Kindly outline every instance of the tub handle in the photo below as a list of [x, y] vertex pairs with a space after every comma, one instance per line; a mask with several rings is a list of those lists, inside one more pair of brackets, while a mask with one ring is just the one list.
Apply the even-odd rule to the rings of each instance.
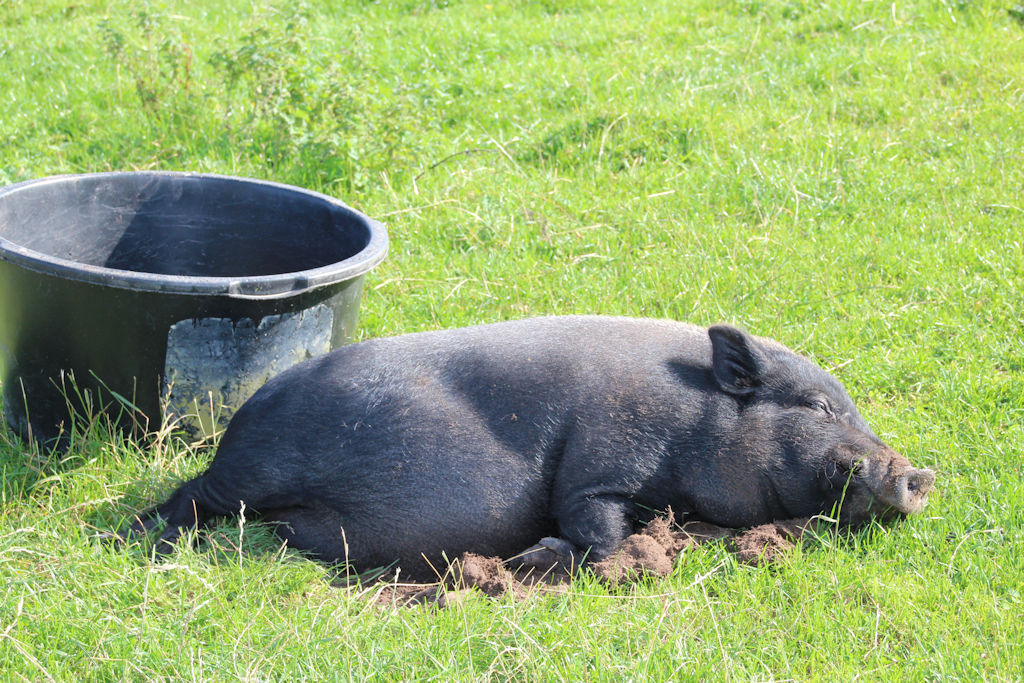
[[272, 282], [261, 282], [257, 280], [235, 280], [228, 285], [227, 294], [234, 299], [260, 301], [283, 299], [303, 294], [315, 288], [319, 283], [311, 282], [308, 278], [299, 276], [287, 281], [276, 279]]

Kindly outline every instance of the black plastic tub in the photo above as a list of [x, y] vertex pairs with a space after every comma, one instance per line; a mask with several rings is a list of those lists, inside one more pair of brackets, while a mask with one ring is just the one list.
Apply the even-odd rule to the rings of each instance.
[[355, 328], [364, 275], [387, 255], [387, 235], [383, 226], [335, 199], [303, 189], [263, 181], [212, 175], [160, 172], [134, 172], [61, 176], [25, 182], [0, 189], [0, 378], [6, 422], [25, 437], [46, 443], [67, 434], [73, 419], [104, 413], [120, 424], [154, 430], [167, 413], [173, 418], [199, 413], [202, 425], [192, 417], [191, 428], [212, 429], [214, 418], [225, 418], [268, 378], [295, 363], [350, 341]]

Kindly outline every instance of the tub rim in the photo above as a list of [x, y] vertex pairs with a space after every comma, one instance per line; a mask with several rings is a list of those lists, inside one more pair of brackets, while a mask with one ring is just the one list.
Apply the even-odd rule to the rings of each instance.
[[388, 236], [384, 225], [331, 196], [296, 186], [260, 179], [210, 173], [171, 171], [114, 171], [78, 174], [61, 174], [22, 181], [0, 188], [0, 203], [11, 194], [42, 185], [64, 183], [74, 179], [87, 179], [149, 176], [154, 178], [209, 179], [232, 182], [300, 195], [340, 210], [365, 226], [370, 235], [366, 246], [350, 257], [326, 265], [305, 270], [254, 276], [194, 276], [152, 273], [96, 266], [51, 255], [19, 245], [0, 234], [0, 261], [8, 262], [35, 272], [76, 281], [131, 290], [191, 295], [219, 295], [241, 299], [261, 299], [290, 297], [361, 276], [383, 261], [388, 251]]

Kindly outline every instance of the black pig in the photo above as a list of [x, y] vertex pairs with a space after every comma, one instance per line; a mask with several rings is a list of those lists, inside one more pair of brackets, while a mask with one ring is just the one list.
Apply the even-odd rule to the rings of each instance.
[[185, 529], [246, 509], [278, 524], [277, 531], [289, 544], [329, 561], [349, 561], [357, 570], [397, 563], [409, 568], [466, 551], [505, 557], [597, 560], [609, 555], [649, 511], [665, 509], [727, 527], [748, 527], [779, 519], [834, 513], [846, 525], [920, 511], [936, 477], [930, 469], [918, 469], [875, 437], [838, 381], [817, 366], [776, 343], [721, 325], [706, 329], [669, 321], [598, 317], [550, 317], [365, 341], [300, 364], [269, 381], [233, 416], [208, 471], [181, 486], [168, 501], [142, 515], [124, 536], [144, 533], [166, 521], [157, 549], [167, 550]]

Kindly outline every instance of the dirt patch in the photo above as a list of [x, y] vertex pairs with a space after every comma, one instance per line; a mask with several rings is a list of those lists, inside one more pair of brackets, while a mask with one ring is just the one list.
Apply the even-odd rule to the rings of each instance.
[[427, 605], [443, 608], [461, 600], [476, 589], [492, 599], [509, 595], [516, 599], [521, 599], [534, 592], [564, 592], [571, 581], [571, 574], [561, 566], [553, 567], [549, 572], [539, 573], [534, 570], [512, 570], [500, 558], [466, 553], [450, 564], [442, 580], [434, 582], [382, 583], [376, 597], [376, 604], [390, 606], [404, 606]]
[[741, 562], [752, 564], [761, 564], [775, 561], [794, 547], [794, 543], [808, 530], [811, 520], [807, 519], [796, 519], [776, 522], [756, 527], [736, 535], [731, 540], [732, 548]]
[[[668, 576], [681, 552], [704, 543], [724, 541], [741, 562], [752, 564], [770, 563], [782, 557], [809, 528], [811, 519], [784, 520], [741, 531], [725, 528], [702, 522], [689, 522], [678, 527], [668, 518], [657, 518], [639, 532], [628, 537], [614, 554], [599, 562], [589, 564], [585, 568], [610, 585], [624, 585], [646, 576]], [[466, 553], [451, 564], [442, 580], [433, 582], [381, 583], [376, 588], [376, 604], [386, 606], [427, 605], [442, 608], [456, 603], [475, 590], [493, 598], [508, 596], [518, 600], [536, 592], [564, 592], [571, 581], [571, 568], [555, 566], [547, 572], [511, 569], [499, 558]]]
[[656, 519], [641, 531], [628, 537], [614, 554], [600, 562], [592, 563], [589, 567], [598, 577], [614, 585], [634, 581], [646, 575], [666, 576], [671, 572], [678, 555], [685, 550], [700, 544], [730, 538], [736, 534], [735, 530], [728, 529], [703, 522], [689, 522], [680, 527], [675, 525], [666, 517]]

